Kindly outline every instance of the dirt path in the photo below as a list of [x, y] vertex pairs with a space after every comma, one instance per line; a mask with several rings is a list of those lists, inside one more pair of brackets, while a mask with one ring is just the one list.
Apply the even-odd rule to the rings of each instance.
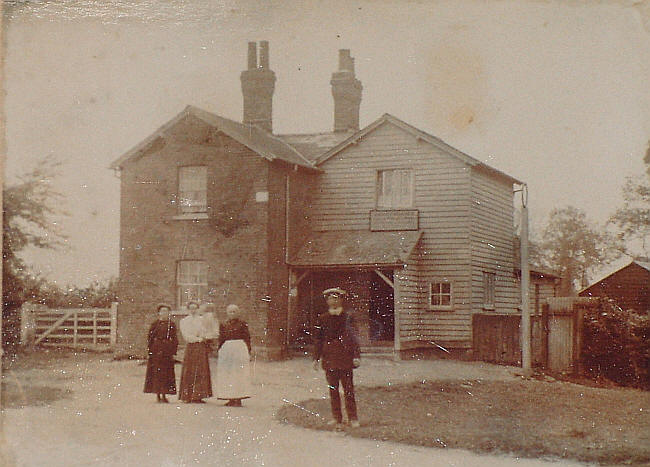
[[[548, 461], [479, 455], [460, 450], [424, 448], [352, 438], [342, 434], [311, 431], [280, 423], [273, 417], [280, 406], [309, 398], [327, 396], [322, 372], [315, 372], [307, 360], [299, 359], [284, 362], [255, 364], [255, 381], [257, 395], [242, 408], [223, 407], [219, 401], [211, 400], [206, 405], [193, 405], [174, 402], [168, 405], [156, 404], [153, 396], [141, 393], [145, 367], [134, 361], [115, 362], [94, 355], [75, 360], [65, 360], [58, 367], [7, 372], [4, 378], [16, 380], [25, 386], [34, 385], [63, 387], [73, 391], [69, 396], [46, 405], [5, 410], [3, 431], [11, 454], [17, 466], [83, 466], [87, 465], [156, 466], [218, 465], [227, 466], [419, 466], [549, 465]], [[447, 361], [399, 362], [365, 358], [363, 367], [355, 374], [356, 385], [384, 385], [426, 379], [513, 379], [513, 369], [482, 364]], [[580, 465], [563, 461], [560, 465]]]

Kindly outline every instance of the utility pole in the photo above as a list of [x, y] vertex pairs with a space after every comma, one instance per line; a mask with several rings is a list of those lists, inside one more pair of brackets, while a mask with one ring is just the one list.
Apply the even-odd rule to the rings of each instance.
[[521, 261], [521, 329], [522, 365], [523, 375], [529, 378], [532, 374], [531, 349], [531, 323], [529, 297], [529, 285], [530, 277], [528, 253], [528, 211], [527, 207], [528, 199], [528, 192], [527, 185], [523, 183], [521, 191], [522, 198], [520, 244], [521, 249], [520, 253]]

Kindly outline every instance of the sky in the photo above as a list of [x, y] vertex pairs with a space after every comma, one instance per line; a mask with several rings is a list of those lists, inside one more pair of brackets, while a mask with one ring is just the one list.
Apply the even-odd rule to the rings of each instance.
[[119, 258], [119, 181], [108, 165], [190, 104], [241, 121], [242, 105], [239, 75], [246, 65], [247, 41], [269, 40], [271, 67], [277, 75], [273, 117], [275, 133], [330, 131], [333, 123], [333, 105], [329, 80], [337, 65], [339, 48], [349, 48], [355, 60], [357, 76], [362, 82], [361, 127], [387, 112], [440, 138], [476, 158], [527, 183], [532, 227], [540, 230], [552, 208], [574, 205], [596, 222], [604, 222], [622, 202], [622, 188], [626, 177], [641, 174], [650, 131], [650, 2], [624, 0], [350, 1], [308, 1], [160, 0], [108, 0], [101, 1], [13, 2], [5, 3], [6, 184], [50, 154], [64, 163], [54, 186], [66, 197], [62, 207], [70, 214], [52, 220], [67, 237], [65, 248], [54, 251], [29, 251], [25, 258], [36, 272], [61, 284], [83, 285], [117, 275]]

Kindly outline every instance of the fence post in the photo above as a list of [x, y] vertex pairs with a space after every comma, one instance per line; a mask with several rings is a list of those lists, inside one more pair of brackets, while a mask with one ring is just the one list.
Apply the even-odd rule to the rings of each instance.
[[542, 363], [544, 369], [549, 369], [549, 305], [546, 300], [542, 305], [541, 328]]
[[34, 345], [36, 328], [35, 324], [34, 310], [32, 304], [28, 302], [22, 304], [20, 311], [21, 315], [21, 335], [20, 342], [23, 347], [31, 349]]
[[73, 348], [77, 349], [77, 342], [78, 322], [78, 310], [74, 310], [73, 321]]
[[97, 342], [97, 309], [93, 307], [93, 344], [96, 348]]
[[111, 302], [110, 319], [110, 342], [111, 348], [115, 349], [117, 341], [117, 318], [118, 302]]

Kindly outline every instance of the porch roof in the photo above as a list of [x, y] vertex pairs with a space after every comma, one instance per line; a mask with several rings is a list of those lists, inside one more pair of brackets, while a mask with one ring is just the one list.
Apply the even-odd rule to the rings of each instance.
[[293, 266], [311, 267], [382, 266], [405, 264], [421, 236], [422, 231], [367, 231], [356, 230], [352, 231], [338, 231], [316, 232], [310, 236], [289, 264]]

